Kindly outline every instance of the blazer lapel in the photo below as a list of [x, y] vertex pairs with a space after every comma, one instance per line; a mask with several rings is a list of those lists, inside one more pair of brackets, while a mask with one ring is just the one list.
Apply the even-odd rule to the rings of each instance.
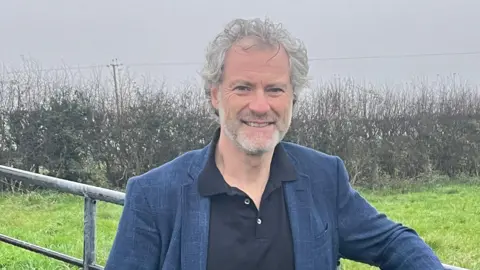
[[295, 269], [300, 270], [314, 270], [315, 268], [313, 257], [315, 255], [313, 251], [314, 249], [314, 240], [312, 226], [310, 200], [310, 190], [307, 185], [308, 183], [308, 175], [299, 174], [297, 181], [292, 181], [285, 184], [285, 192], [293, 239], [295, 258]]
[[205, 270], [206, 266], [208, 246], [209, 218], [209, 213], [210, 203], [208, 198], [199, 196], [196, 185], [189, 184], [189, 185], [184, 186], [182, 209], [183, 214], [182, 219], [181, 246], [181, 260], [182, 270]]

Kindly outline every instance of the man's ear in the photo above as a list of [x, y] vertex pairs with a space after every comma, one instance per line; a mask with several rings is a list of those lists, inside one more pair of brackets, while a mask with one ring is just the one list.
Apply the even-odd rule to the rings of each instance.
[[219, 99], [219, 90], [218, 86], [216, 86], [211, 88], [210, 96], [212, 105], [215, 109], [218, 109]]

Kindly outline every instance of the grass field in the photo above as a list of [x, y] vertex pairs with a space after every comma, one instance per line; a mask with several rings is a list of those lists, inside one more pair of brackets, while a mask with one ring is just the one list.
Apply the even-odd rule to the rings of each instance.
[[[445, 263], [472, 269], [480, 269], [480, 185], [463, 184], [432, 187], [421, 191], [404, 193], [364, 191], [361, 192], [372, 204], [395, 220], [412, 227], [427, 241]], [[77, 257], [82, 258], [83, 232], [83, 198], [71, 195], [49, 193], [21, 195], [0, 194], [0, 233]], [[0, 242], [0, 270], [38, 270], [77, 269], [61, 262]], [[121, 210], [120, 206], [99, 202], [97, 210], [97, 260], [99, 264], [104, 265], [114, 237]], [[343, 269], [377, 269], [349, 261], [342, 261]]]

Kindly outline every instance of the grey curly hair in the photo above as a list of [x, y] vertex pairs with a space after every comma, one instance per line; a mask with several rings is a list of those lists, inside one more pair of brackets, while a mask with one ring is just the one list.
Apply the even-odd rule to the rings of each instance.
[[[201, 76], [204, 82], [204, 91], [209, 102], [211, 98], [210, 93], [212, 87], [217, 86], [221, 83], [223, 74], [224, 59], [227, 51], [237, 42], [247, 37], [253, 37], [264, 44], [274, 46], [280, 46], [285, 49], [289, 57], [291, 77], [291, 81], [294, 93], [294, 102], [303, 88], [307, 87], [309, 79], [308, 78], [309, 67], [307, 51], [305, 46], [301, 40], [295, 38], [285, 29], [280, 24], [276, 24], [268, 19], [262, 20], [257, 18], [255, 19], [235, 19], [228, 23], [223, 32], [219, 33], [207, 47], [205, 64], [201, 72]], [[210, 102], [210, 107], [217, 117], [219, 113], [212, 107]]]

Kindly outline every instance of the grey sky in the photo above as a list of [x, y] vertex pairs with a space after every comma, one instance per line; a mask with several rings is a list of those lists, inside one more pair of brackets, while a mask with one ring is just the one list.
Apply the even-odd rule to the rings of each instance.
[[[35, 1], [1, 0], [0, 5], [0, 62], [14, 68], [21, 63], [21, 55], [35, 59], [45, 68], [53, 68], [63, 64], [75, 66], [106, 65], [115, 57], [125, 65], [138, 63], [181, 62], [201, 62], [206, 44], [230, 19], [237, 17], [269, 17], [286, 25], [293, 34], [303, 39], [307, 46], [311, 58], [434, 53], [480, 51], [480, 1], [452, 0], [393, 1], [369, 0], [356, 1], [286, 0], [239, 1], [157, 0], [148, 1], [104, 0], [71, 1], [51, 0]], [[311, 76], [318, 80], [330, 78], [334, 74], [352, 76], [370, 81], [401, 80], [416, 76], [457, 73], [470, 80], [480, 82], [480, 54], [436, 57], [318, 61], [311, 63]], [[141, 73], [148, 72], [153, 76], [176, 80], [195, 76], [201, 65], [131, 66], [130, 70]]]

